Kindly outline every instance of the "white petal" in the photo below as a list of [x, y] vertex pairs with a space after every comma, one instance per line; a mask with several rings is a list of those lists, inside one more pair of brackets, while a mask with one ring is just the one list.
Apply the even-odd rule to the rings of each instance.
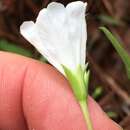
[[[49, 41], [44, 40], [42, 41], [39, 36], [37, 32], [37, 29], [35, 25], [32, 21], [28, 21], [30, 22], [24, 22], [20, 27], [20, 31], [23, 36], [34, 46], [38, 49], [39, 52], [47, 58], [49, 62], [55, 66], [60, 72], [64, 74], [64, 72], [62, 66], [58, 63], [57, 62], [57, 56], [55, 56], [50, 49], [50, 43], [47, 42]], [[51, 47], [52, 49], [54, 48], [52, 47]], [[49, 44], [49, 48], [48, 46]]]
[[20, 31], [23, 36], [33, 45], [37, 48], [38, 48], [38, 51], [39, 49], [41, 53], [43, 47], [43, 43], [42, 45], [41, 42], [37, 33], [37, 31], [35, 23], [31, 21], [27, 21], [29, 22], [24, 22], [20, 27]]
[[59, 26], [62, 26], [65, 20], [66, 13], [64, 12], [66, 11], [64, 5], [61, 4], [56, 2], [53, 2], [49, 4], [46, 9], [42, 9], [39, 14], [36, 22], [37, 24], [41, 24], [41, 25], [46, 27], [47, 29], [49, 25], [50, 26], [54, 26], [54, 28], [58, 28], [57, 27], [59, 28]]
[[57, 57], [58, 62], [67, 66], [68, 67], [74, 68], [75, 63], [75, 59], [74, 51], [72, 51], [73, 47], [71, 43], [68, 38], [68, 28], [69, 28], [67, 24], [68, 19], [66, 18], [65, 7], [61, 4], [54, 2], [50, 4], [49, 4], [47, 8], [48, 9], [45, 9], [41, 10], [38, 16], [36, 23], [37, 32], [40, 39], [43, 43], [47, 49], [49, 54], [52, 53]]
[[33, 42], [37, 42], [37, 39], [34, 38], [36, 37], [35, 34], [34, 27], [35, 25], [33, 21], [27, 21], [29, 22], [24, 22], [20, 27], [20, 31], [23, 36], [30, 42], [32, 43]]
[[69, 25], [68, 25], [70, 28], [70, 35], [72, 39], [72, 43], [75, 43], [75, 46], [77, 46], [77, 53], [76, 51], [77, 57], [77, 62], [80, 62], [80, 64], [85, 64], [86, 52], [86, 46], [87, 34], [86, 27], [85, 14], [87, 3], [84, 3], [80, 1], [76, 1], [78, 2], [73, 2], [67, 5], [66, 10], [67, 8], [68, 17], [69, 21]]
[[73, 17], [80, 16], [82, 14], [84, 14], [86, 9], [87, 3], [85, 3], [81, 1], [75, 1], [77, 2], [72, 2], [67, 5], [66, 8], [70, 15], [71, 13], [71, 16], [75, 16]]
[[47, 8], [48, 13], [50, 18], [53, 19], [52, 22], [56, 27], [56, 25], [59, 26], [57, 23], [61, 24], [61, 25], [65, 22], [66, 14], [66, 10], [63, 4], [57, 3], [58, 2], [53, 2], [49, 4]]

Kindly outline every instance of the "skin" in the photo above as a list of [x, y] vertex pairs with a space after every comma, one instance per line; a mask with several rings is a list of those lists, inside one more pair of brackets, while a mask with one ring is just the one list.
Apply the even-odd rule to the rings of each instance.
[[[61, 74], [53, 67], [49, 65], [38, 62], [38, 61], [21, 56], [9, 53], [0, 52], [0, 130], [86, 130], [86, 127], [82, 113], [78, 104], [76, 101], [69, 84], [62, 74]], [[104, 113], [96, 102], [90, 97], [89, 98], [88, 103], [91, 117], [93, 124], [95, 130], [122, 130], [119, 126], [107, 117], [105, 113]]]

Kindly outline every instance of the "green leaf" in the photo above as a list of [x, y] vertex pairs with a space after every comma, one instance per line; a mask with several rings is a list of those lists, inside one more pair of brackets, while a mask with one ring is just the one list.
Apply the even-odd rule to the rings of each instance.
[[100, 27], [100, 30], [103, 31], [106, 36], [112, 44], [114, 48], [115, 48], [117, 52], [120, 56], [125, 66], [129, 80], [130, 78], [130, 57], [126, 51], [122, 46], [122, 45], [116, 38], [108, 29], [104, 27]]
[[94, 99], [98, 99], [102, 94], [103, 90], [101, 86], [97, 86], [94, 91], [92, 95], [92, 96]]
[[87, 96], [87, 94], [86, 87], [84, 83], [83, 70], [82, 71], [81, 67], [77, 68], [77, 72], [73, 72], [68, 68], [66, 66], [62, 65], [67, 78], [71, 86], [75, 96], [76, 96], [77, 100], [80, 101], [86, 100]]
[[0, 40], [0, 50], [5, 51], [11, 52], [23, 55], [29, 57], [33, 57], [32, 53], [29, 51], [19, 46], [9, 42], [5, 40]]
[[108, 15], [103, 14], [98, 17], [103, 23], [111, 25], [116, 25], [116, 26], [124, 24], [122, 22], [116, 19], [115, 18]]
[[116, 112], [112, 111], [108, 111], [107, 114], [109, 117], [113, 119], [113, 118], [117, 118], [118, 116], [118, 114]]

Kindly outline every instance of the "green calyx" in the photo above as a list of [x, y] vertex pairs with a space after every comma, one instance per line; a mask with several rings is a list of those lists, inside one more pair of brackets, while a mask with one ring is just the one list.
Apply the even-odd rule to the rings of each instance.
[[88, 67], [82, 67], [80, 64], [77, 68], [76, 71], [73, 71], [66, 67], [67, 66], [62, 65], [63, 68], [66, 76], [71, 86], [75, 96], [76, 96], [77, 100], [80, 101], [86, 100], [88, 93], [88, 86], [90, 71], [88, 70], [87, 72], [86, 69]]
[[89, 70], [85, 70], [87, 69], [87, 64], [86, 67], [84, 67], [80, 65], [79, 65], [75, 71], [70, 70], [70, 69], [63, 65], [61, 66], [63, 67], [66, 77], [68, 80], [71, 86], [75, 96], [79, 104], [83, 114], [87, 127], [88, 130], [93, 130], [93, 127], [89, 113], [88, 107], [87, 104], [88, 91], [89, 79], [90, 72]]

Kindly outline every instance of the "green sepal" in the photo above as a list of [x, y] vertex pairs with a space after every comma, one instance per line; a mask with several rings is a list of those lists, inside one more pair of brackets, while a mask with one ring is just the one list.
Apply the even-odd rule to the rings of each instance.
[[84, 76], [84, 81], [86, 88], [87, 93], [88, 93], [89, 81], [90, 75], [90, 71], [88, 70], [89, 71], [85, 71]]
[[76, 71], [75, 72], [66, 67], [67, 66], [62, 65], [63, 68], [66, 76], [71, 86], [75, 96], [76, 96], [77, 100], [79, 101], [86, 100], [88, 94], [86, 90], [86, 85], [84, 81], [84, 69], [81, 69], [83, 68], [79, 65]]

